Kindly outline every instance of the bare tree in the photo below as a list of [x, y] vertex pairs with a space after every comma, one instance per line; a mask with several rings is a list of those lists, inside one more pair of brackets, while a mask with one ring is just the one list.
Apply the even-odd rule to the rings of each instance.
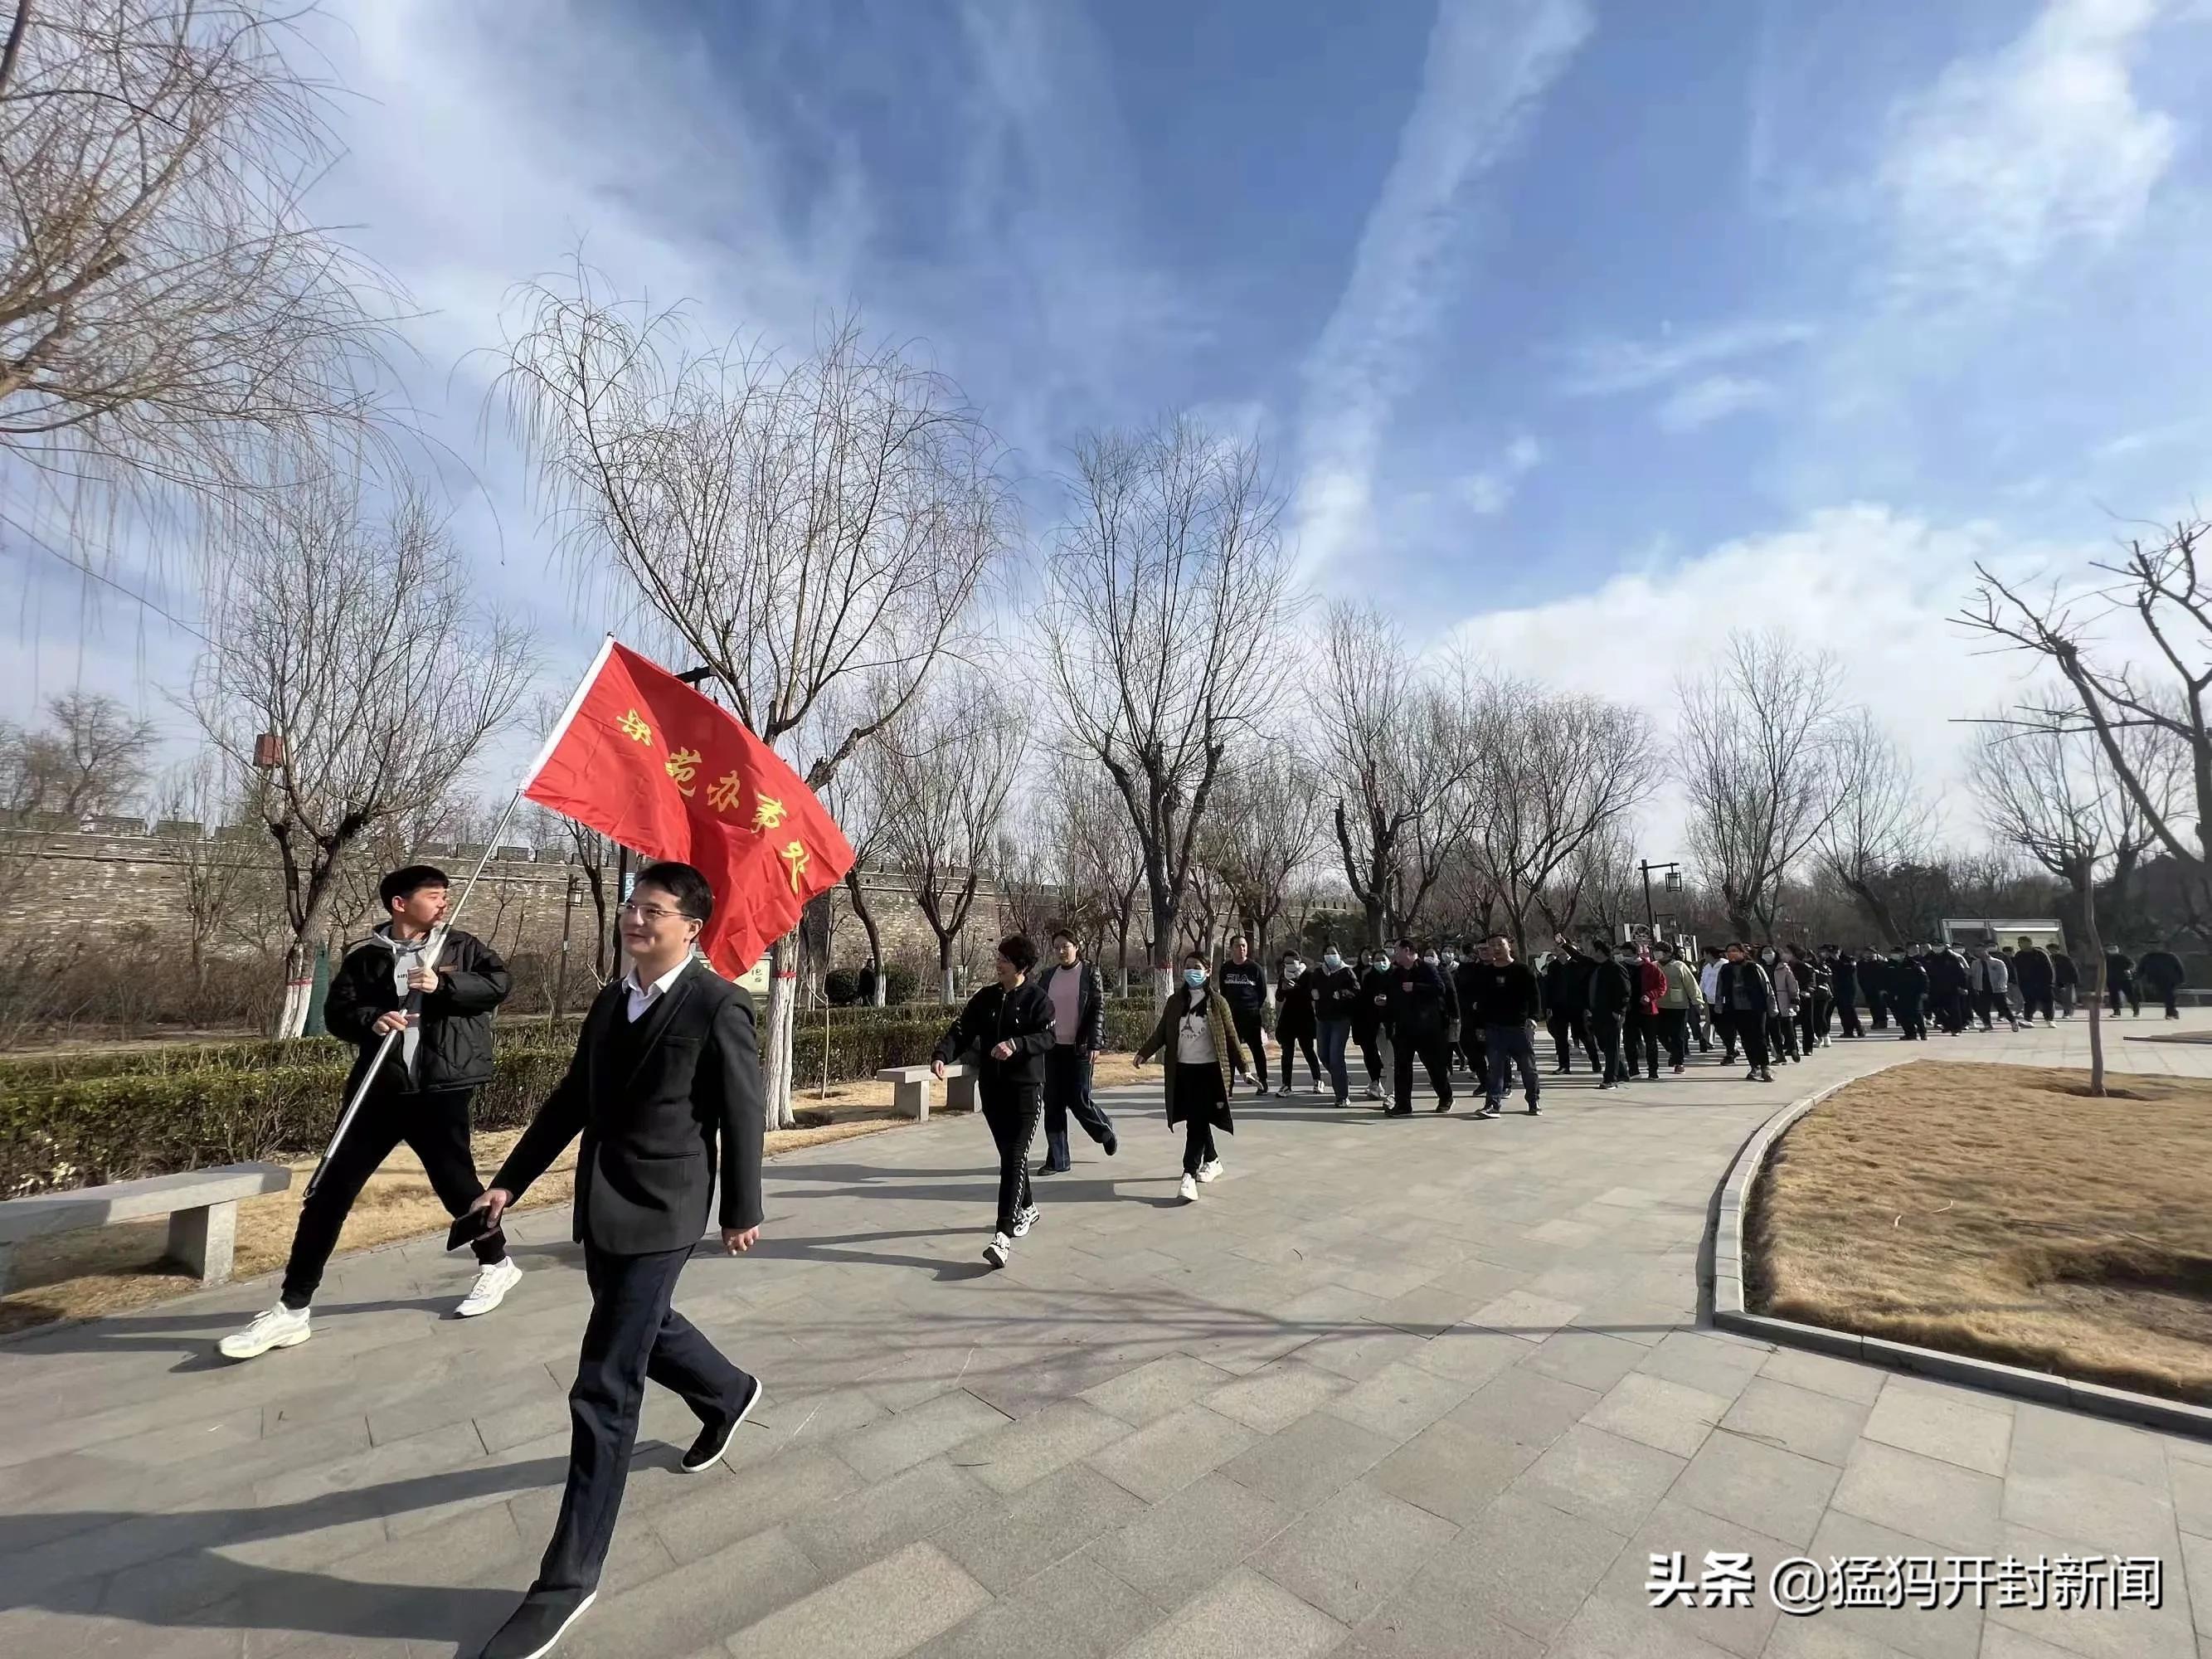
[[1824, 872], [1848, 894], [1865, 921], [1876, 929], [1883, 944], [1907, 943], [1888, 896], [1890, 872], [1924, 857], [1933, 829], [1934, 810], [1921, 794], [1909, 760], [1887, 737], [1870, 712], [1861, 708], [1855, 717], [1838, 724], [1832, 752], [1837, 808], [1817, 839], [1819, 856]]
[[304, 1022], [315, 950], [332, 920], [337, 879], [364, 839], [451, 801], [469, 765], [515, 714], [532, 673], [532, 644], [520, 624], [477, 611], [444, 524], [419, 495], [402, 495], [386, 520], [368, 522], [353, 497], [326, 488], [300, 492], [240, 544], [211, 611], [215, 643], [199, 663], [188, 704], [211, 742], [241, 775], [254, 765], [257, 733], [274, 733], [283, 750], [256, 801], [279, 855], [290, 933], [279, 1036], [297, 1036]]
[[884, 1006], [888, 990], [880, 922], [870, 895], [866, 879], [877, 874], [887, 852], [886, 817], [884, 807], [885, 781], [876, 742], [872, 740], [856, 763], [840, 768], [820, 790], [821, 802], [844, 834], [855, 855], [842, 880], [851, 910], [862, 927], [872, 981], [872, 1003]]
[[912, 894], [938, 941], [940, 1000], [954, 1000], [956, 947], [970, 913], [981, 878], [993, 860], [1001, 815], [1025, 748], [1025, 725], [1009, 699], [979, 677], [966, 685], [942, 687], [908, 709], [877, 741], [882, 762], [884, 843], [890, 862]]
[[1253, 742], [1254, 722], [1271, 689], [1251, 665], [1265, 659], [1291, 605], [1279, 527], [1283, 501], [1265, 475], [1258, 446], [1224, 437], [1181, 417], [1145, 433], [1097, 433], [1079, 444], [1069, 487], [1073, 504], [1049, 556], [1043, 620], [1048, 662], [1072, 746], [1103, 766], [1123, 800], [1142, 856], [1150, 907], [1154, 997], [1163, 1004], [1170, 992], [1173, 944], [1212, 796], [1233, 745]]
[[2136, 857], [2158, 837], [2153, 820], [2173, 814], [2188, 797], [2186, 753], [2170, 733], [2152, 726], [2125, 726], [2116, 732], [2121, 762], [2135, 781], [2124, 784], [2098, 736], [2082, 727], [2060, 693], [1993, 717], [1972, 762], [1971, 779], [1990, 833], [2006, 845], [2018, 848], [2067, 884], [2081, 908], [2089, 959], [2085, 981], [2090, 1034], [2092, 1097], [2106, 1095], [2105, 1058], [2101, 1025], [2106, 953], [2097, 920], [2096, 890], [2100, 868]]
[[[2096, 580], [2087, 592], [2031, 594], [1978, 565], [1978, 589], [1958, 620], [1999, 644], [2039, 657], [2061, 678], [2069, 695], [2064, 702], [2024, 708], [2010, 718], [2030, 732], [2045, 728], [2053, 708], [2064, 708], [2066, 729], [2087, 732], [2097, 743], [2113, 786], [2127, 795], [2161, 848], [2188, 873], [2182, 888], [2194, 927], [2212, 921], [2212, 574], [2203, 568], [2212, 524], [2191, 519], [2152, 538], [2127, 541], [2116, 559], [2092, 563]], [[2160, 794], [2166, 751], [2154, 750], [2149, 776], [2137, 770], [2140, 755], [2129, 736], [2137, 729], [2158, 732], [2179, 747], [2186, 760], [2186, 792], [2168, 800]], [[2104, 631], [2112, 623], [2139, 629], [2148, 652], [2129, 652]]]
[[[1129, 994], [1129, 952], [1138, 923], [1139, 897], [1146, 887], [1146, 861], [1129, 814], [1111, 778], [1076, 756], [1062, 755], [1055, 759], [1049, 805], [1053, 821], [1049, 832], [1060, 837], [1078, 915], [1090, 911], [1097, 916], [1101, 933], [1110, 927], [1115, 942], [1118, 982], [1122, 994]], [[1089, 941], [1094, 957], [1103, 957], [1103, 938]]]
[[[951, 383], [895, 346], [870, 343], [850, 319], [828, 329], [811, 352], [788, 361], [759, 347], [702, 343], [682, 311], [652, 312], [609, 298], [580, 265], [564, 281], [526, 287], [501, 381], [513, 426], [537, 462], [543, 498], [579, 573], [612, 568], [726, 691], [738, 716], [763, 740], [778, 746], [817, 794], [863, 744], [905, 708], [939, 659], [957, 650], [972, 598], [1015, 539], [1015, 507], [995, 443]], [[791, 1127], [790, 1059], [797, 940], [790, 934], [775, 945], [764, 1055], [770, 1126]], [[832, 690], [855, 694], [845, 718], [831, 724], [818, 711]]]
[[1679, 762], [1690, 805], [1690, 850], [1721, 895], [1731, 927], [1741, 938], [1771, 937], [1783, 880], [1826, 830], [1840, 805], [1834, 755], [1843, 720], [1839, 665], [1829, 653], [1807, 653], [1782, 633], [1732, 634], [1723, 659], [1711, 674], [1682, 683]]
[[205, 987], [210, 958], [232, 915], [234, 896], [250, 875], [243, 845], [215, 838], [210, 832], [226, 817], [242, 782], [219, 753], [204, 752], [194, 762], [173, 770], [161, 783], [155, 801], [156, 835], [165, 855], [178, 870], [181, 903], [187, 927], [189, 959], [196, 986]]
[[1367, 946], [1380, 947], [1388, 933], [1412, 925], [1469, 817], [1473, 801], [1465, 788], [1479, 761], [1464, 704], [1422, 666], [1399, 629], [1370, 605], [1341, 601], [1330, 608], [1322, 628], [1321, 670], [1311, 694], [1311, 712], [1322, 744], [1325, 787], [1334, 796], [1335, 837], [1347, 883], [1365, 915]]
[[302, 9], [260, 0], [15, 0], [0, 52], [0, 450], [64, 476], [184, 488], [207, 502], [260, 483], [320, 445], [371, 438], [380, 412], [377, 371], [387, 339], [388, 283], [306, 216], [301, 197], [331, 158], [319, 84], [300, 66], [311, 54], [295, 33]]
[[1209, 865], [1218, 873], [1260, 960], [1270, 962], [1275, 923], [1283, 912], [1295, 878], [1307, 867], [1322, 842], [1322, 825], [1320, 799], [1311, 772], [1281, 742], [1263, 744], [1257, 757], [1224, 781], [1212, 826], [1207, 836]]

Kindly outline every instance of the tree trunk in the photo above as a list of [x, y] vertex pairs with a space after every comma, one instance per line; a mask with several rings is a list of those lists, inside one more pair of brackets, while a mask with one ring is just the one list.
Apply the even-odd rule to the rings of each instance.
[[1174, 932], [1176, 923], [1176, 907], [1157, 890], [1152, 901], [1152, 972], [1153, 999], [1156, 1009], [1164, 1008], [1173, 991], [1174, 970], [1171, 953], [1174, 949]]
[[954, 957], [957, 933], [939, 933], [940, 1003], [948, 1006], [953, 1005], [956, 996], [954, 969]]
[[274, 1034], [278, 1040], [295, 1039], [304, 1034], [313, 999], [317, 945], [325, 931], [333, 886], [329, 878], [334, 865], [307, 881], [308, 905], [288, 945], [285, 955], [285, 989]]
[[2090, 1096], [2094, 1098], [2106, 1097], [2105, 1059], [2101, 1026], [2106, 969], [2106, 957], [2097, 922], [2094, 877], [2078, 885], [2090, 960], [2089, 971], [2084, 977], [2084, 983], [2089, 989], [2088, 1007], [2090, 1054]]
[[767, 1025], [761, 1044], [768, 1128], [775, 1129], [795, 1127], [792, 1105], [793, 1038], [794, 1030], [797, 940], [794, 933], [788, 933], [776, 940], [770, 951], [770, 981]]

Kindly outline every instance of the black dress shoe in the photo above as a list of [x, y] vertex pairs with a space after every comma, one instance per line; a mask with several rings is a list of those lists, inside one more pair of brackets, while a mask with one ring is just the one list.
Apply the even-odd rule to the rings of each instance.
[[1110, 1132], [1102, 1144], [1103, 1150], [1105, 1155], [1110, 1158], [1116, 1155], [1118, 1149], [1118, 1137]]
[[749, 1375], [744, 1377], [746, 1390], [734, 1413], [726, 1419], [705, 1425], [681, 1463], [683, 1473], [702, 1474], [717, 1464], [726, 1451], [737, 1431], [759, 1399], [763, 1389], [758, 1379]]
[[541, 1592], [533, 1590], [481, 1650], [480, 1659], [540, 1659], [551, 1652], [567, 1630], [592, 1604], [597, 1592]]
[[1048, 1163], [1039, 1167], [1035, 1173], [1038, 1175], [1048, 1175], [1072, 1172], [1072, 1164], [1055, 1164]]

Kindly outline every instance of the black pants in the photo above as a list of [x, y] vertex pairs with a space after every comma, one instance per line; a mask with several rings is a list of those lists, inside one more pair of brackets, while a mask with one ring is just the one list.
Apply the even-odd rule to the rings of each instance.
[[1815, 999], [1808, 995], [1801, 1001], [1797, 1013], [1797, 1024], [1803, 1052], [1809, 1054], [1818, 1045], [1824, 1030], [1819, 1021], [1819, 1007]]
[[[441, 1204], [455, 1218], [465, 1213], [485, 1188], [475, 1167], [470, 1137], [470, 1089], [405, 1092], [379, 1084], [370, 1093], [335, 1152], [313, 1194], [303, 1202], [281, 1291], [285, 1306], [299, 1310], [310, 1304], [350, 1208], [371, 1176], [403, 1140], [416, 1153]], [[504, 1235], [495, 1231], [471, 1246], [480, 1264], [489, 1265], [506, 1257]]]
[[998, 1151], [1000, 1164], [995, 1231], [1011, 1236], [1018, 1212], [1032, 1202], [1027, 1158], [1041, 1113], [1041, 1091], [1034, 1085], [1013, 1084], [986, 1079], [979, 1080], [979, 1102]]
[[1380, 1048], [1381, 1035], [1379, 1030], [1369, 1029], [1354, 1034], [1353, 1041], [1360, 1054], [1370, 1086], [1379, 1086], [1383, 1074]]
[[1737, 1024], [1740, 1017], [1725, 1009], [1714, 1007], [1708, 1012], [1713, 1031], [1723, 1043], [1724, 1063], [1733, 1062], [1738, 1049]]
[[1893, 1000], [1900, 1030], [1905, 1037], [1925, 1041], [1929, 1036], [1922, 998], [1918, 994], [1908, 993], [1897, 995]]
[[1580, 1010], [1553, 1010], [1547, 1018], [1547, 1025], [1555, 1046], [1557, 1064], [1562, 1074], [1571, 1073], [1571, 1054], [1578, 1048], [1587, 1057], [1591, 1071], [1601, 1071], [1602, 1062], [1585, 1014]]
[[1184, 1113], [1185, 1145], [1182, 1168], [1184, 1175], [1196, 1176], [1202, 1164], [1217, 1158], [1212, 1115], [1213, 1107], [1223, 1101], [1223, 1083], [1218, 1065], [1187, 1065], [1178, 1062], [1176, 1080], [1176, 1104]]
[[1413, 1070], [1417, 1055], [1427, 1073], [1439, 1108], [1450, 1105], [1454, 1096], [1448, 1056], [1449, 1046], [1443, 1033], [1418, 1034], [1401, 1030], [1393, 1033], [1394, 1064], [1394, 1108], [1401, 1112], [1410, 1110], [1413, 1083]]
[[1885, 993], [1876, 990], [1870, 990], [1866, 994], [1870, 1026], [1875, 1030], [1885, 1030], [1888, 1027], [1890, 999]]
[[1322, 1074], [1322, 1067], [1314, 1036], [1302, 1033], [1297, 1036], [1278, 1038], [1282, 1087], [1291, 1086], [1292, 1061], [1297, 1051], [1303, 1051], [1314, 1087], [1318, 1089]]
[[1532, 1024], [1483, 1028], [1482, 1041], [1486, 1063], [1485, 1077], [1486, 1102], [1492, 1106], [1500, 1104], [1511, 1081], [1512, 1072], [1517, 1066], [1526, 1101], [1531, 1105], [1537, 1103], [1540, 1092], [1534, 1057]]
[[1601, 1057], [1601, 1083], [1616, 1083], [1626, 1079], [1631, 1074], [1622, 1055], [1623, 1018], [1620, 1013], [1592, 1012], [1586, 1017], [1594, 1043]]
[[1787, 1017], [1778, 1012], [1770, 1017], [1767, 1023], [1766, 1039], [1770, 1057], [1787, 1056], [1792, 1061], [1802, 1058], [1799, 1048], [1795, 1012]]
[[1749, 1069], [1763, 1072], [1771, 1066], [1771, 1057], [1767, 1040], [1769, 1027], [1766, 1018], [1755, 1012], [1739, 1011], [1729, 1013], [1731, 1029], [1741, 1039], [1744, 1056]]
[[2039, 990], [2022, 989], [2023, 1018], [2031, 1024], [2039, 1010], [2047, 1024], [2055, 1024], [2056, 1015], [2052, 993], [2048, 988]]
[[2110, 1012], [2116, 1016], [2121, 1012], [2121, 1000], [2124, 997], [2135, 1015], [2139, 1017], [2141, 1011], [2141, 998], [2139, 991], [2133, 981], [2115, 980], [2108, 985], [2107, 994]]
[[586, 1245], [586, 1267], [592, 1300], [569, 1398], [572, 1423], [571, 1460], [562, 1504], [532, 1593], [589, 1591], [596, 1586], [611, 1542], [631, 1458], [647, 1379], [676, 1392], [703, 1425], [726, 1419], [742, 1398], [750, 1381], [670, 1304], [678, 1276], [690, 1253], [690, 1248], [646, 1255], [615, 1255]]
[[1662, 1008], [1658, 1012], [1660, 1034], [1671, 1066], [1678, 1068], [1686, 1066], [1688, 1049], [1690, 1011], [1686, 1008]]
[[1972, 1018], [1985, 1030], [1990, 1029], [1993, 1002], [1992, 994], [1986, 989], [1976, 988], [1968, 992], [1969, 1006]]
[[1836, 1006], [1840, 1018], [1841, 1034], [1847, 1038], [1861, 1038], [1864, 1035], [1855, 997], [1839, 996], [1836, 999]]
[[2152, 986], [2151, 994], [2162, 1002], [2164, 1014], [2167, 1018], [2179, 1018], [2178, 997], [2178, 987], [2162, 987]]
[[1069, 1168], [1068, 1119], [1071, 1114], [1093, 1141], [1104, 1146], [1115, 1141], [1115, 1132], [1109, 1115], [1093, 1102], [1092, 1092], [1093, 1058], [1090, 1051], [1074, 1044], [1057, 1044], [1046, 1052], [1043, 1115], [1048, 1167], [1060, 1171]]
[[[1266, 1094], [1269, 1086], [1269, 1071], [1265, 1044], [1265, 1032], [1261, 1012], [1257, 1010], [1248, 1011], [1232, 1010], [1232, 1023], [1240, 1042], [1249, 1054], [1252, 1077], [1260, 1093]], [[1284, 1069], [1285, 1080], [1288, 1081], [1288, 1067], [1286, 1056]]]
[[1650, 1077], [1655, 1079], [1658, 1075], [1660, 1047], [1657, 1020], [1655, 1016], [1638, 1008], [1632, 1011], [1624, 1020], [1625, 1059], [1628, 1075], [1633, 1077], [1639, 1064], [1644, 1065]]

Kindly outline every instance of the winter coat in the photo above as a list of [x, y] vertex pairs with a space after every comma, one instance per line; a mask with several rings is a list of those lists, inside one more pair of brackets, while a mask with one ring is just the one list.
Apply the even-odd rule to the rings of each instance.
[[1267, 978], [1266, 971], [1257, 961], [1248, 961], [1243, 963], [1225, 963], [1216, 972], [1212, 989], [1227, 1000], [1235, 1017], [1249, 1020], [1260, 1017], [1267, 1000]]
[[2010, 983], [2010, 970], [2002, 957], [1991, 955], [1978, 960], [1971, 965], [1970, 984], [1972, 988], [1998, 997], [2005, 997]]
[[1473, 1026], [1482, 1029], [1515, 1028], [1537, 1019], [1540, 1010], [1540, 993], [1536, 976], [1527, 963], [1516, 961], [1501, 966], [1487, 963], [1462, 964], [1462, 1017]]
[[1625, 1017], [1635, 994], [1634, 981], [1627, 968], [1617, 958], [1608, 957], [1592, 960], [1588, 992], [1588, 1011], [1595, 1016]]
[[2119, 951], [2107, 952], [2106, 963], [2107, 988], [2118, 988], [2124, 992], [2131, 988], [2134, 981], [2135, 964], [2131, 959]]
[[1686, 963], [1676, 958], [1662, 965], [1662, 970], [1666, 981], [1666, 989], [1659, 1000], [1659, 1007], [1665, 1010], [1691, 1010], [1699, 1006], [1703, 999], [1697, 972]]
[[1103, 996], [1097, 972], [1090, 962], [1080, 960], [1070, 969], [1055, 961], [1042, 969], [1036, 977], [1035, 984], [1050, 1003], [1050, 988], [1055, 975], [1064, 971], [1076, 973], [1079, 978], [1077, 1034], [1073, 1046], [1094, 1053], [1104, 1048], [1104, 1023]]
[[1890, 963], [1886, 969], [1890, 996], [1900, 1002], [1913, 1001], [1924, 1004], [1930, 990], [1930, 979], [1925, 966], [1917, 959], [1907, 957], [1905, 961]]
[[1372, 1045], [1386, 1018], [1385, 1008], [1390, 981], [1390, 969], [1370, 968], [1358, 972], [1358, 993], [1352, 1007], [1352, 1039], [1361, 1046]]
[[2185, 982], [2185, 973], [2179, 959], [2172, 951], [2155, 950], [2146, 954], [2136, 970], [2145, 985], [2162, 994], [2169, 988], [2177, 988]]
[[1276, 989], [1277, 1016], [1276, 1037], [1285, 1043], [1316, 1036], [1316, 991], [1318, 980], [1313, 969], [1309, 969], [1295, 981], [1279, 978]]
[[1208, 1115], [1212, 1126], [1233, 1133], [1233, 1121], [1227, 1102], [1234, 1075], [1249, 1071], [1251, 1060], [1238, 1037], [1227, 1003], [1220, 995], [1209, 990], [1194, 991], [1185, 984], [1170, 995], [1152, 1032], [1135, 1057], [1140, 1064], [1164, 1050], [1168, 1056], [1164, 1070], [1164, 1094], [1168, 1123], [1171, 1126], [1182, 1122], [1185, 1114], [1177, 1101], [1178, 1064], [1175, 1059], [1180, 1020], [1191, 1007], [1194, 996], [1202, 996], [1221, 1078], [1220, 1097]]
[[1800, 987], [1789, 962], [1778, 959], [1770, 971], [1773, 992], [1773, 1012], [1786, 1020], [1795, 1017], [1800, 995]]
[[1385, 1022], [1396, 1041], [1418, 1045], [1425, 1042], [1443, 1040], [1456, 1013], [1456, 1003], [1437, 967], [1419, 961], [1402, 969], [1394, 966], [1389, 973]]
[[1348, 1022], [1357, 1028], [1361, 988], [1359, 972], [1348, 964], [1336, 969], [1317, 969], [1310, 970], [1316, 1023]]
[[1554, 955], [1543, 969], [1540, 979], [1542, 1003], [1546, 1011], [1568, 1016], [1586, 1012], [1589, 976], [1586, 963], [1563, 953]]
[[2042, 948], [2031, 946], [2028, 950], [2017, 951], [2013, 959], [2013, 969], [2024, 996], [2037, 998], [2046, 994], [2051, 990], [2054, 981], [2054, 964], [2052, 959]]
[[1774, 993], [1771, 981], [1762, 964], [1747, 958], [1742, 961], [1723, 961], [1717, 984], [1718, 1006], [1733, 1016], [1753, 1016], [1763, 1018], [1774, 1011]]
[[[979, 1082], [988, 1086], [1042, 1086], [1045, 1053], [1054, 1045], [1052, 1003], [1036, 982], [1026, 980], [1009, 992], [994, 981], [975, 992], [938, 1046], [934, 1057], [949, 1064], [961, 1060], [977, 1066]], [[989, 1052], [1002, 1042], [1012, 1042], [1015, 1052], [1003, 1061]]]
[[2079, 969], [2069, 954], [2061, 951], [2055, 951], [2051, 953], [2053, 987], [2061, 989], [2076, 989], [2080, 983]]
[[1832, 981], [1834, 998], [1838, 1006], [1855, 1006], [1858, 996], [1861, 964], [1853, 958], [1839, 955], [1831, 963]]
[[[423, 994], [412, 1075], [404, 1061], [404, 1040], [392, 1042], [383, 1071], [382, 1085], [404, 1091], [455, 1090], [477, 1087], [490, 1080], [494, 1071], [492, 1012], [511, 994], [512, 975], [493, 948], [465, 931], [448, 933], [438, 959], [439, 989]], [[404, 1006], [406, 994], [397, 987], [393, 941], [387, 925], [348, 951], [331, 980], [324, 1013], [330, 1034], [358, 1045], [359, 1051], [344, 1091], [347, 1099], [357, 1090], [384, 1038], [372, 1030], [377, 1018]]]

